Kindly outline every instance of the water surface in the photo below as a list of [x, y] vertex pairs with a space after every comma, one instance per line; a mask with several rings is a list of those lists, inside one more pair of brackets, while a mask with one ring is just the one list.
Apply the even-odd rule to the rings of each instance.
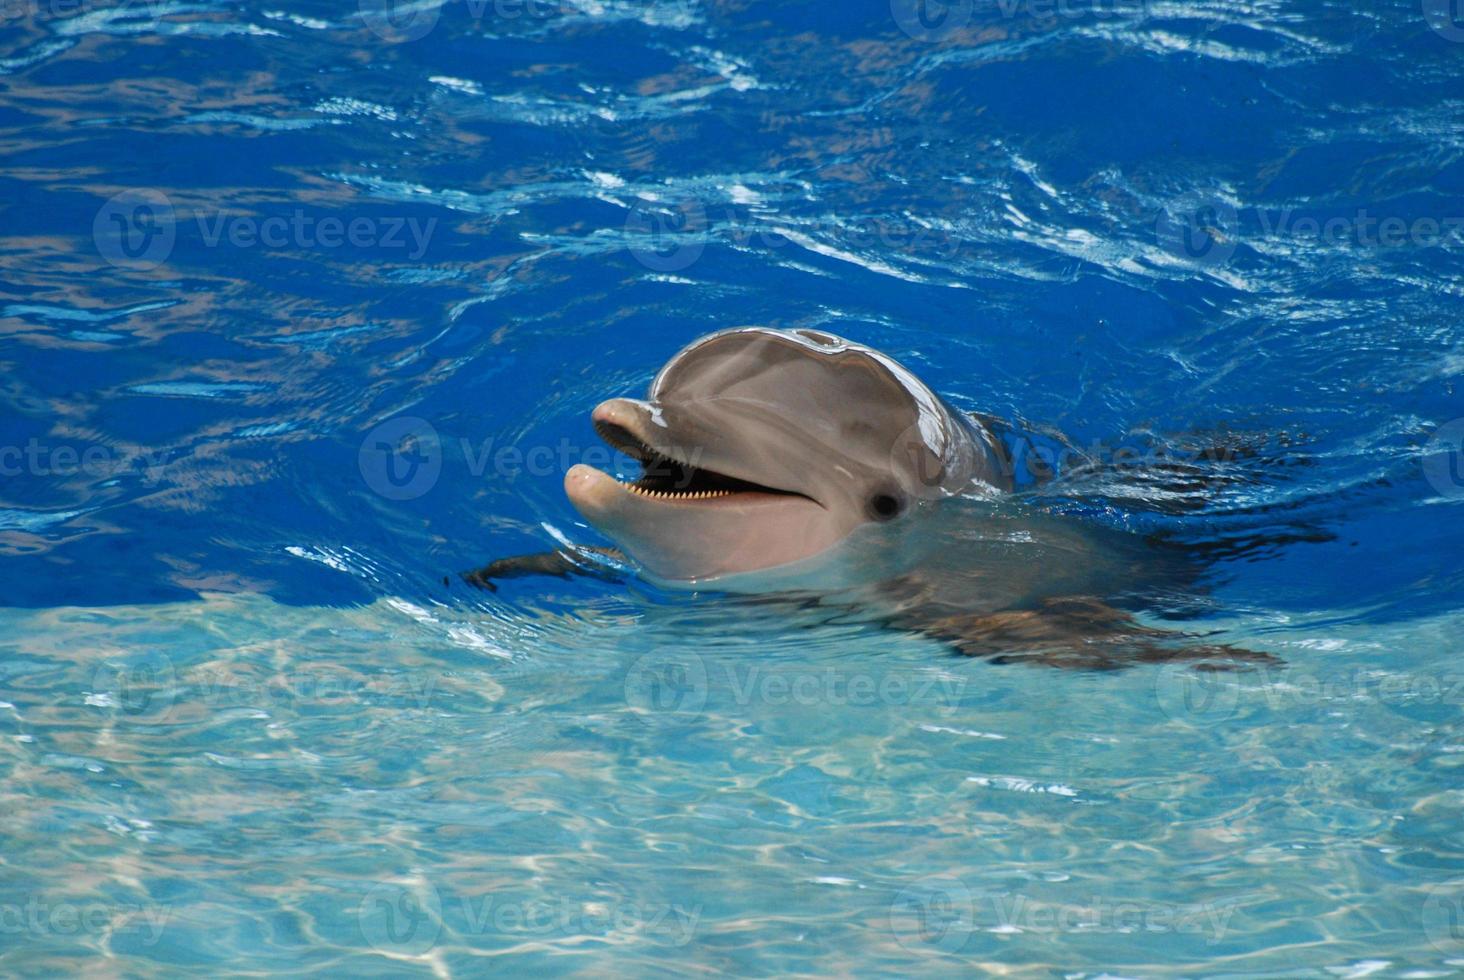
[[[14, 3], [0, 14], [0, 651], [0, 971], [22, 975], [781, 973], [1005, 973], [1027, 976], [1446, 976], [1464, 967], [1460, 632], [1464, 247], [1463, 29], [1438, 4], [1309, 2], [854, 4], [695, 1], [417, 4]], [[959, 406], [1004, 417], [1031, 442], [1097, 454], [1209, 443], [1263, 449], [1178, 502], [1113, 484], [1042, 502], [1076, 519], [1180, 542], [1210, 563], [1201, 588], [1147, 614], [1275, 655], [1280, 664], [1222, 676], [1163, 666], [1097, 674], [995, 665], [825, 610], [795, 612], [632, 584], [547, 580], [480, 595], [442, 577], [502, 554], [599, 540], [562, 498], [563, 469], [600, 451], [586, 414], [604, 396], [637, 393], [666, 356], [705, 331], [746, 324], [827, 329], [891, 352]]]

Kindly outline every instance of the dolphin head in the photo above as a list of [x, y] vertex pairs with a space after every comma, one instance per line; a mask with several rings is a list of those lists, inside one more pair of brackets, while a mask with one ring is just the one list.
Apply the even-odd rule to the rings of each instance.
[[903, 366], [873, 349], [819, 331], [748, 328], [711, 334], [683, 349], [657, 373], [646, 400], [615, 398], [597, 405], [591, 418], [602, 439], [643, 463], [644, 475], [628, 483], [581, 463], [566, 473], [565, 490], [575, 508], [654, 575], [665, 580], [696, 582], [775, 568], [815, 557], [867, 526], [898, 528], [948, 496], [1010, 489], [992, 433], [951, 408]]

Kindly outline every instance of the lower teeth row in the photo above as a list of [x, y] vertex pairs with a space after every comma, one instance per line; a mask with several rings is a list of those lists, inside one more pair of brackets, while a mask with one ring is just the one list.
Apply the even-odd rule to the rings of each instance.
[[719, 497], [731, 495], [734, 491], [724, 490], [702, 491], [697, 492], [677, 491], [660, 491], [639, 487], [633, 484], [624, 484], [631, 492], [641, 495], [658, 498], [701, 499]]

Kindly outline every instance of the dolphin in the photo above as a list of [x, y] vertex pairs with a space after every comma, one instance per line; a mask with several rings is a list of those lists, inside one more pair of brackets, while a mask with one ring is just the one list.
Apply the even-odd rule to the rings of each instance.
[[602, 440], [644, 464], [645, 475], [626, 483], [579, 463], [565, 474], [565, 492], [579, 512], [657, 578], [698, 584], [812, 559], [869, 526], [916, 522], [930, 515], [945, 498], [1010, 491], [1013, 483], [993, 433], [952, 408], [898, 362], [870, 348], [814, 330], [779, 331], [759, 328], [724, 331], [699, 340], [677, 354], [653, 379], [647, 401], [618, 397], [598, 404], [590, 417]]
[[1165, 582], [1193, 576], [1192, 570], [1118, 532], [1039, 512], [1015, 499], [1013, 463], [992, 421], [958, 411], [896, 360], [870, 347], [817, 330], [750, 327], [713, 333], [680, 350], [656, 375], [645, 399], [618, 397], [599, 403], [590, 416], [596, 432], [609, 446], [638, 461], [643, 472], [631, 480], [579, 463], [563, 477], [566, 495], [585, 520], [615, 542], [620, 549], [574, 549], [502, 560], [464, 575], [469, 582], [492, 589], [495, 579], [531, 573], [612, 575], [601, 558], [627, 558], [642, 575], [669, 587], [807, 598], [866, 611], [876, 620], [943, 640], [962, 653], [1008, 660], [1031, 658], [1064, 666], [1110, 667], [1136, 661], [1184, 658], [1217, 663], [1266, 657], [1141, 624], [1119, 603]]

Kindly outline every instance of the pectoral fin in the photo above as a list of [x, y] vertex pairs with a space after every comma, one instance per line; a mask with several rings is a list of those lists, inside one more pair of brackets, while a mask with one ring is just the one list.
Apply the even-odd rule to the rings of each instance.
[[1032, 608], [980, 614], [921, 619], [918, 613], [904, 615], [897, 623], [948, 643], [962, 654], [991, 658], [993, 662], [1004, 663], [1025, 661], [1069, 669], [1110, 670], [1142, 663], [1193, 661], [1197, 669], [1228, 670], [1248, 665], [1277, 662], [1273, 656], [1222, 644], [1199, 642], [1193, 635], [1144, 626], [1127, 613], [1091, 597], [1067, 597], [1042, 601]]
[[596, 557], [615, 562], [624, 562], [624, 555], [614, 548], [566, 549], [514, 556], [497, 560], [477, 569], [460, 573], [461, 578], [470, 585], [490, 591], [497, 591], [496, 580], [537, 575], [544, 575], [565, 578], [577, 574], [613, 581], [619, 580], [619, 571], [610, 564], [595, 561]]

